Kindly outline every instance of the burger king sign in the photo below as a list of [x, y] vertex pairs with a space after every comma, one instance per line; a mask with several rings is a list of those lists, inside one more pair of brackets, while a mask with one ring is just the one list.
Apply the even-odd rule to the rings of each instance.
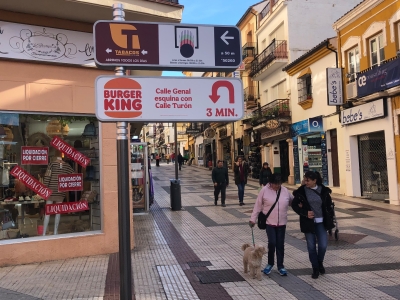
[[140, 77], [118, 76], [99, 76], [96, 80], [95, 86], [96, 108], [96, 115], [99, 120], [105, 122], [112, 122], [125, 121], [129, 122], [140, 121], [156, 122], [165, 121], [211, 121], [215, 120], [226, 121], [234, 121], [242, 118], [244, 109], [242, 80], [235, 78], [208, 78], [186, 77]]

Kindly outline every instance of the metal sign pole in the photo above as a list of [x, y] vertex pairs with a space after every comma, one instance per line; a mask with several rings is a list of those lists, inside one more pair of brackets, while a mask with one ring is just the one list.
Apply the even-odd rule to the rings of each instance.
[[174, 134], [175, 152], [175, 179], [177, 180], [179, 179], [178, 172], [178, 155], [179, 149], [178, 151], [177, 136], [177, 124], [175, 121], [174, 128]]
[[[117, 161], [118, 183], [118, 208], [119, 248], [119, 259], [120, 281], [120, 299], [127, 300], [132, 300], [132, 271], [131, 260], [130, 237], [130, 220], [131, 212], [129, 202], [129, 184], [128, 137], [128, 122], [117, 122]], [[113, 3], [113, 20], [120, 21], [125, 21], [125, 15], [122, 3]], [[115, 76], [121, 76], [125, 75], [124, 67], [115, 67]]]

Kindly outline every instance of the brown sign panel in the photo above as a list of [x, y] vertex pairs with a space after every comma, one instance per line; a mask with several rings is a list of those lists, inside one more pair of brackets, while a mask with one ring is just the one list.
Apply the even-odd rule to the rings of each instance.
[[138, 65], [159, 64], [158, 28], [158, 24], [117, 22], [99, 22], [95, 24], [94, 36], [96, 48], [95, 49], [97, 62], [101, 65], [117, 65], [134, 64]]

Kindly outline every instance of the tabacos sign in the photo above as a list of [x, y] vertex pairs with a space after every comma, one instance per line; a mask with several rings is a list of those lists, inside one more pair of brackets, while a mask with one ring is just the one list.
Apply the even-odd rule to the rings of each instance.
[[348, 125], [377, 118], [384, 117], [387, 115], [387, 111], [385, 103], [386, 99], [381, 99], [374, 101], [348, 109], [342, 111], [341, 116], [341, 125]]
[[136, 81], [132, 79], [124, 78], [118, 78], [108, 81], [104, 86], [103, 98], [104, 111], [105, 115], [114, 118], [134, 118], [138, 117], [142, 115], [142, 96], [141, 85]]

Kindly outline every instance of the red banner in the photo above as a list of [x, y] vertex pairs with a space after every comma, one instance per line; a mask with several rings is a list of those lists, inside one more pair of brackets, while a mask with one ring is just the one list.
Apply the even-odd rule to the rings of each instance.
[[90, 159], [65, 142], [59, 138], [58, 137], [54, 137], [51, 142], [50, 145], [62, 152], [68, 157], [85, 168], [90, 163]]
[[75, 191], [82, 191], [83, 189], [83, 174], [81, 173], [77, 173], [75, 174], [66, 174], [58, 175], [58, 192]]
[[82, 211], [89, 210], [89, 205], [87, 201], [83, 200], [76, 202], [67, 202], [52, 204], [46, 204], [45, 207], [45, 214], [47, 215], [62, 214], [78, 212]]
[[21, 181], [21, 182], [25, 184], [25, 186], [33, 191], [39, 195], [44, 199], [48, 199], [52, 192], [50, 189], [41, 183], [19, 166], [15, 166], [11, 171], [10, 174]]
[[48, 163], [48, 156], [49, 148], [47, 147], [21, 146], [21, 164], [24, 165], [47, 165]]

